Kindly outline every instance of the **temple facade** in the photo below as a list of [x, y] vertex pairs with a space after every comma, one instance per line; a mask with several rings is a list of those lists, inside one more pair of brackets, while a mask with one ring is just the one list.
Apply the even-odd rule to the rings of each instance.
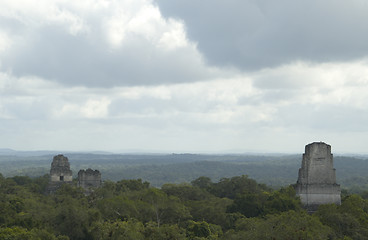
[[47, 190], [48, 193], [52, 193], [56, 191], [63, 184], [68, 183], [66, 184], [71, 184], [73, 179], [72, 174], [72, 172], [70, 168], [70, 164], [68, 158], [60, 154], [58, 155], [53, 157], [53, 160], [51, 165], [50, 174], [50, 179], [49, 184]]
[[80, 187], [81, 187], [87, 191], [87, 192], [93, 189], [93, 188], [97, 188], [101, 186], [101, 173], [97, 170], [93, 170], [90, 168], [86, 169], [88, 170], [80, 170], [78, 173], [78, 182], [77, 186]]
[[50, 171], [50, 181], [53, 182], [72, 182], [72, 172], [70, 169], [70, 164], [68, 158], [60, 154], [56, 156], [54, 156]]
[[333, 166], [333, 156], [331, 153], [331, 146], [322, 142], [315, 142], [310, 144], [306, 145], [304, 154], [303, 155], [302, 165], [299, 171], [298, 179], [295, 188], [297, 194], [300, 198], [303, 205], [310, 211], [315, 211], [319, 205], [332, 203], [341, 205], [341, 193], [340, 186], [336, 182], [336, 171]]

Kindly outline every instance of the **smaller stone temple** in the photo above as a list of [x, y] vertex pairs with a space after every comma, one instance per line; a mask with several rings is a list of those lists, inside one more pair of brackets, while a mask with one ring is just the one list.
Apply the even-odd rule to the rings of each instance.
[[331, 146], [323, 142], [314, 142], [305, 146], [305, 153], [303, 154], [302, 165], [299, 171], [299, 175], [295, 189], [297, 194], [300, 198], [302, 203], [309, 212], [316, 211], [319, 205], [332, 203], [340, 205], [341, 203], [341, 193], [340, 186], [336, 182], [336, 171], [333, 167], [333, 156], [331, 153]]
[[78, 173], [78, 181], [77, 186], [85, 189], [86, 193], [87, 194], [91, 192], [93, 188], [97, 188], [101, 186], [101, 173], [97, 170], [93, 170], [90, 168], [86, 169], [88, 170], [80, 170]]
[[53, 160], [51, 165], [50, 174], [50, 180], [49, 185], [47, 190], [50, 194], [51, 193], [55, 191], [63, 184], [67, 183], [71, 184], [73, 179], [72, 178], [72, 172], [70, 169], [70, 165], [67, 157], [64, 156], [60, 154], [58, 155], [53, 157]]

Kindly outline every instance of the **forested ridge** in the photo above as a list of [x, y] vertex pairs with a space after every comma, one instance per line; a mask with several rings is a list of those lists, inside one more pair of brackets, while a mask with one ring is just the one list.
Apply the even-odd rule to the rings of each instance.
[[[218, 181], [224, 177], [231, 177], [245, 174], [259, 182], [277, 188], [295, 183], [297, 179], [298, 170], [301, 166], [302, 155], [250, 155], [238, 154], [216, 155], [194, 154], [148, 154], [144, 155], [110, 154], [88, 154], [69, 153], [65, 154], [69, 159], [75, 178], [79, 170], [88, 168], [97, 169], [101, 172], [104, 180], [118, 181], [122, 179], [135, 179], [140, 178], [144, 181], [150, 182], [151, 186], [159, 187], [166, 183], [180, 183], [189, 182], [201, 176], [208, 176], [214, 181]], [[344, 188], [354, 189], [356, 193], [363, 191], [368, 188], [368, 161], [365, 156], [334, 156], [334, 166], [336, 169], [337, 182]], [[22, 175], [33, 177], [41, 176], [45, 174], [49, 173], [53, 155], [31, 156], [16, 155], [12, 156], [0, 155], [1, 173], [7, 177]]]
[[83, 239], [99, 240], [106, 239], [161, 239], [193, 239], [197, 240], [212, 239], [234, 240], [239, 239], [368, 239], [368, 202], [365, 191], [360, 195], [343, 192], [342, 205], [323, 205], [313, 214], [308, 214], [302, 207], [292, 186], [285, 187], [275, 190], [264, 184], [260, 184], [245, 175], [228, 178], [223, 178], [216, 182], [207, 177], [200, 177], [189, 183], [175, 184], [165, 184], [160, 188], [152, 187], [149, 182], [139, 179], [121, 180], [116, 182], [106, 181], [89, 196], [84, 195], [83, 189], [65, 183], [56, 193], [48, 195], [44, 193], [49, 180], [49, 175], [33, 178], [24, 176], [4, 177], [0, 174], [0, 239], [48, 239], [52, 240]]

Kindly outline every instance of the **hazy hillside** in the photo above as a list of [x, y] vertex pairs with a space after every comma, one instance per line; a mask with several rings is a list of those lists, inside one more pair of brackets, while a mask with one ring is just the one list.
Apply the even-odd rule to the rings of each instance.
[[[283, 156], [242, 155], [238, 154], [228, 155], [173, 154], [152, 154], [138, 155], [132, 154], [128, 155], [112, 154], [65, 153], [69, 160], [75, 177], [79, 170], [89, 168], [98, 169], [102, 172], [103, 179], [117, 181], [123, 179], [135, 179], [140, 178], [151, 183], [153, 186], [160, 186], [166, 182], [176, 183], [189, 182], [201, 176], [207, 176], [216, 181], [222, 178], [236, 176], [245, 174], [258, 181], [273, 186], [282, 186], [295, 183], [297, 178], [298, 170], [301, 164], [301, 155], [287, 155]], [[41, 176], [49, 172], [53, 154], [42, 155], [38, 156], [30, 156], [24, 153], [13, 155], [0, 155], [1, 173], [5, 176], [25, 175], [33, 177]], [[358, 186], [362, 187], [368, 184], [368, 178], [366, 174], [368, 171], [368, 161], [362, 158], [343, 156], [334, 156], [334, 165], [336, 169], [338, 182], [344, 187], [349, 187]]]

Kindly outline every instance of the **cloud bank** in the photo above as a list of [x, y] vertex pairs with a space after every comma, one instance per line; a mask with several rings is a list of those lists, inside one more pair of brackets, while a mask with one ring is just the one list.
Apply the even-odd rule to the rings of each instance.
[[368, 4], [362, 0], [342, 1], [327, 0], [322, 2], [315, 0], [303, 2], [290, 0], [272, 1], [234, 0], [230, 1], [208, 0], [201, 1], [187, 0], [172, 1], [168, 0], [156, 0], [164, 16], [180, 19], [186, 23], [189, 39], [197, 43], [198, 48], [204, 55], [209, 63], [219, 66], [230, 65], [246, 70], [254, 70], [292, 63], [296, 61], [310, 61], [319, 63], [328, 62], [356, 60], [367, 56], [368, 48], [368, 27], [366, 23], [368, 19]]
[[0, 2], [0, 147], [30, 150], [40, 149], [129, 151], [133, 150], [175, 152], [244, 152], [249, 151], [266, 152], [303, 152], [304, 145], [313, 141], [327, 141], [339, 152], [366, 152], [367, 146], [368, 92], [367, 27], [368, 5], [361, 0], [343, 1], [306, 2], [285, 0], [276, 2], [264, 1], [170, 1], [164, 0], [82, 1], [42, 1], [37, 3], [13, 0]]
[[21, 1], [6, 1], [1, 4], [0, 25], [3, 30], [0, 34], [1, 48], [1, 69], [18, 77], [25, 76], [36, 76], [71, 86], [111, 87], [125, 85], [151, 85], [163, 83], [173, 83], [202, 80], [211, 78], [220, 73], [204, 64], [200, 54], [196, 51], [196, 46], [186, 38], [184, 23], [168, 18], [163, 18], [158, 8], [148, 0], [132, 1], [94, 1], [92, 5], [87, 1], [59, 1], [55, 2], [43, 1], [35, 7], [34, 4], [25, 4]]

